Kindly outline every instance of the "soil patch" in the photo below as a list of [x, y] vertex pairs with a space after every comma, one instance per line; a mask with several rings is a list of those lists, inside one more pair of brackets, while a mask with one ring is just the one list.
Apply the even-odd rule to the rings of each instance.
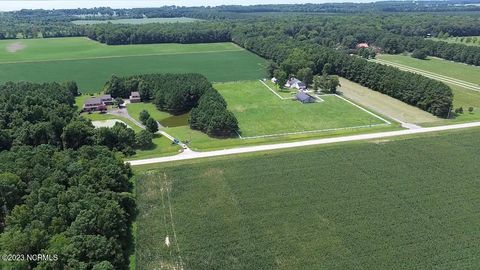
[[21, 42], [14, 42], [16, 43], [12, 43], [6, 46], [6, 51], [10, 53], [15, 53], [22, 50], [26, 48], [26, 45]]

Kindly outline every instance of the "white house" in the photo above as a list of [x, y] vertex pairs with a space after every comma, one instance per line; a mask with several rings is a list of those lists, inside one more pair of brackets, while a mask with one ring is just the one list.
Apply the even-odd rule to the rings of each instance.
[[293, 77], [290, 80], [289, 79], [285, 85], [285, 87], [291, 88], [295, 88], [299, 90], [305, 90], [307, 88], [305, 83]]

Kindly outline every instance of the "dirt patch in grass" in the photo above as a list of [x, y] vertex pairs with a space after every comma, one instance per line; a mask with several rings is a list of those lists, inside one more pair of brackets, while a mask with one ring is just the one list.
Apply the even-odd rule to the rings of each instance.
[[14, 42], [16, 43], [12, 43], [6, 46], [6, 51], [10, 53], [15, 53], [22, 50], [26, 48], [26, 45], [21, 42]]
[[222, 169], [216, 168], [210, 168], [205, 172], [204, 172], [203, 176], [206, 177], [211, 178], [215, 178], [222, 177], [224, 172]]

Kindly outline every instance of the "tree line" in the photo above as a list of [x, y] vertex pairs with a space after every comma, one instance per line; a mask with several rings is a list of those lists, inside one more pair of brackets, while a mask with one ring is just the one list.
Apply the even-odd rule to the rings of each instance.
[[[0, 85], [0, 254], [43, 254], [50, 255], [51, 260], [41, 261], [0, 261], [0, 269], [126, 269], [132, 242], [131, 237], [130, 226], [135, 214], [135, 202], [130, 181], [132, 173], [128, 165], [125, 165], [116, 153], [118, 146], [111, 136], [102, 136], [108, 129], [94, 130], [90, 121], [79, 116], [74, 105], [75, 83], [64, 84], [52, 83], [38, 84], [22, 82]], [[133, 134], [124, 126], [118, 125], [110, 130], [122, 144]]]
[[[131, 92], [139, 92], [142, 102], [153, 102], [159, 110], [168, 112], [174, 115], [178, 115], [191, 111], [189, 122], [191, 128], [199, 130], [211, 136], [220, 137], [226, 137], [236, 135], [239, 131], [238, 122], [234, 115], [227, 108], [226, 102], [220, 94], [215, 90], [210, 82], [203, 76], [199, 74], [147, 74], [124, 77], [112, 76], [109, 81], [105, 84], [105, 92], [110, 94], [114, 97], [128, 97]], [[150, 116], [143, 112], [142, 121], [146, 126], [154, 126], [148, 123]]]
[[227, 25], [222, 23], [214, 24], [206, 22], [197, 22], [193, 24], [180, 23], [166, 24], [161, 25], [157, 24], [147, 24], [140, 27], [133, 25], [121, 25], [108, 23], [90, 26], [86, 31], [87, 36], [92, 39], [109, 45], [128, 44], [163, 43], [199, 43], [226, 42], [230, 40], [230, 31]]
[[[395, 68], [371, 62], [356, 56], [351, 56], [341, 51], [333, 49], [310, 42], [290, 38], [286, 38], [285, 29], [279, 29], [277, 34], [265, 35], [261, 26], [249, 25], [247, 29], [236, 29], [232, 36], [234, 42], [264, 57], [273, 61], [269, 68], [270, 75], [274, 75], [276, 70], [281, 70], [288, 75], [298, 75], [299, 70], [305, 75], [305, 68], [310, 69], [312, 74], [322, 74], [326, 65], [332, 67], [326, 73], [341, 76], [377, 91], [388, 95], [441, 117], [447, 117], [451, 109], [453, 96], [451, 89], [445, 84], [413, 73], [401, 71]], [[273, 29], [267, 25], [264, 30], [271, 33]]]

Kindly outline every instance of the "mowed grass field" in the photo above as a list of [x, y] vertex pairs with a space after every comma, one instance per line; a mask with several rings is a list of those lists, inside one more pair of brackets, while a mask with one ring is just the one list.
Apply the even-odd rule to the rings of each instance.
[[[377, 59], [384, 60], [403, 65], [450, 77], [455, 79], [465, 81], [480, 86], [480, 67], [473, 66], [449, 61], [438, 58], [429, 57], [427, 60], [419, 60], [406, 55], [378, 55]], [[454, 96], [453, 104], [454, 108], [463, 107], [465, 112], [463, 115], [459, 115], [454, 121], [465, 121], [480, 120], [480, 92], [471, 90], [460, 86], [449, 83], [445, 83], [452, 88]], [[474, 112], [469, 114], [466, 110], [470, 107], [474, 107]], [[436, 123], [443, 123], [446, 121], [440, 121]]]
[[304, 104], [292, 99], [282, 100], [275, 95], [264, 85], [259, 81], [243, 81], [239, 82], [218, 83], [213, 86], [220, 92], [227, 102], [229, 110], [233, 112], [238, 119], [242, 137], [249, 137], [269, 135], [297, 132], [316, 131], [329, 129], [358, 127], [372, 125], [384, 124], [385, 122], [365, 112], [342, 99], [334, 96], [322, 96], [323, 102]]
[[21, 80], [39, 82], [76, 80], [81, 91], [87, 93], [95, 93], [100, 91], [107, 80], [113, 75], [121, 76], [150, 73], [201, 73], [214, 82], [222, 82], [236, 80], [246, 80], [263, 78], [265, 74], [265, 60], [231, 43], [193, 44], [162, 44], [109, 46], [83, 38], [59, 38], [55, 39], [45, 39], [6, 41], [0, 41], [0, 82]]
[[[440, 135], [386, 142], [368, 142], [319, 147], [301, 148], [292, 150], [150, 166], [142, 168], [143, 172], [137, 171], [136, 188], [138, 203], [136, 261], [138, 269], [166, 268], [193, 269], [477, 269], [480, 264], [480, 239], [479, 222], [480, 186], [478, 182], [478, 165], [480, 161], [480, 129], [444, 133]], [[164, 243], [168, 235], [170, 247]]]
[[416, 107], [407, 104], [389, 96], [365, 87], [343, 78], [340, 78], [340, 85], [338, 92], [342, 94], [342, 96], [346, 97], [372, 110], [387, 116], [393, 119], [397, 119], [400, 121], [410, 123], [429, 123], [438, 121], [442, 119], [437, 117]]
[[[435, 38], [431, 38], [431, 40], [438, 41], [442, 41], [450, 43], [457, 43], [469, 46], [480, 46], [480, 36], [467, 36], [465, 37], [451, 37], [444, 39]], [[469, 42], [466, 41], [469, 40]]]
[[[226, 83], [215, 83], [214, 86], [226, 99], [229, 109], [233, 111], [239, 122], [243, 139], [235, 137], [221, 139], [210, 137], [202, 132], [190, 129], [188, 122], [188, 115], [173, 116], [165, 112], [161, 112], [151, 103], [140, 103], [130, 104], [126, 107], [130, 115], [138, 120], [141, 110], [147, 110], [154, 119], [158, 121], [164, 126], [163, 130], [181, 141], [189, 141], [189, 147], [195, 151], [222, 149], [246, 145], [254, 145], [279, 142], [304, 140], [314, 138], [329, 137], [352, 134], [375, 132], [400, 129], [397, 124], [387, 125], [382, 121], [347, 102], [337, 97], [326, 97], [324, 102], [312, 104], [302, 104], [297, 101], [280, 99], [271, 92], [259, 81], [239, 81]], [[135, 155], [132, 159], [139, 159]], [[273, 135], [266, 137], [261, 135]]]

